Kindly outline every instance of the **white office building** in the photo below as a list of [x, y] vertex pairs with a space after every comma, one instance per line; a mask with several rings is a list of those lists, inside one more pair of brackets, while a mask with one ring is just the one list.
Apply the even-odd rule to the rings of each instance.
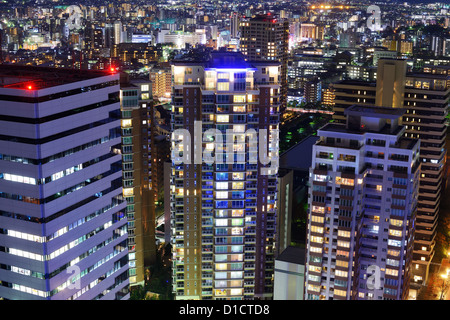
[[122, 177], [120, 143], [119, 75], [95, 71], [68, 70], [36, 67], [1, 65], [0, 70], [0, 288], [0, 298], [18, 300], [45, 299], [50, 300], [128, 299], [128, 265], [126, 204], [122, 195]]

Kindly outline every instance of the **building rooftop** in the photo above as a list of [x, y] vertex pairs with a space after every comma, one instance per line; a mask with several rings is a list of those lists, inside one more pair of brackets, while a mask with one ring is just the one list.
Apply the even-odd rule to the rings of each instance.
[[33, 66], [11, 65], [4, 64], [0, 66], [0, 88], [8, 88], [30, 90], [34, 90], [46, 88], [100, 77], [111, 75], [111, 72], [94, 70], [80, 70], [60, 68], [53, 68]]
[[206, 69], [210, 68], [217, 69], [250, 69], [254, 68], [249, 62], [245, 60], [245, 56], [239, 52], [219, 52], [215, 51], [217, 52], [212, 52], [210, 58], [207, 63]]
[[203, 65], [205, 68], [205, 70], [212, 69], [251, 69], [256, 70], [254, 66], [259, 65], [276, 66], [280, 65], [280, 61], [256, 60], [246, 60], [247, 57], [240, 52], [218, 51], [213, 51], [209, 54], [205, 53], [201, 58], [197, 56], [195, 57], [187, 56], [183, 58], [171, 61], [172, 65], [187, 66], [191, 65], [196, 66]]
[[376, 86], [376, 82], [372, 81], [361, 80], [351, 79], [345, 79], [347, 80], [342, 80], [337, 82], [333, 84], [333, 86], [338, 85], [349, 85], [356, 86], [373, 87], [375, 90]]
[[280, 155], [279, 167], [292, 169], [303, 170], [308, 171], [312, 163], [312, 150], [313, 146], [320, 137], [311, 135], [301, 141]]
[[248, 21], [263, 22], [274, 23], [282, 21], [284, 21], [284, 19], [280, 19], [278, 15], [270, 12], [269, 12], [265, 14], [260, 14], [250, 17], [244, 18], [243, 21]]
[[348, 115], [357, 116], [369, 117], [387, 119], [397, 119], [404, 114], [406, 110], [401, 108], [392, 108], [377, 106], [372, 106], [352, 105], [344, 110], [344, 114]]
[[289, 246], [276, 258], [277, 261], [281, 261], [298, 264], [302, 265], [306, 265], [305, 264], [306, 249], [304, 248]]

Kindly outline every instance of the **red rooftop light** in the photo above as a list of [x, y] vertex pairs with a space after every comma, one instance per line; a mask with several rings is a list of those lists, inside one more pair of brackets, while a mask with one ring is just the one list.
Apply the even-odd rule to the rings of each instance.
[[30, 84], [27, 88], [30, 90], [32, 90], [32, 86]]

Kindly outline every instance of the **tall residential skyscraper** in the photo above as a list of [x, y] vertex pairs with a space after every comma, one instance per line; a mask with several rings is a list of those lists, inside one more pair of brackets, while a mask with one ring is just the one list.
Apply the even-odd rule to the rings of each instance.
[[307, 236], [307, 261], [305, 299], [317, 300], [346, 299], [407, 299], [412, 266], [412, 257], [420, 164], [418, 139], [404, 138], [406, 127], [399, 125], [404, 109], [353, 105], [345, 111], [347, 118], [346, 124], [327, 124], [318, 131], [319, 140], [313, 148], [309, 195], [309, 214]]
[[94, 299], [128, 299], [128, 265], [126, 204], [122, 195], [122, 176], [120, 142], [119, 75], [102, 72], [70, 70], [24, 66], [0, 65], [1, 98], [0, 171], [0, 297], [7, 299], [89, 300]]
[[156, 258], [155, 227], [155, 207], [151, 187], [151, 164], [152, 160], [151, 147], [152, 120], [151, 115], [153, 105], [150, 80], [144, 79], [138, 79], [130, 80], [122, 73], [121, 82], [121, 106], [122, 118], [121, 122], [122, 134], [122, 158], [123, 180], [123, 194], [127, 204], [129, 266], [129, 276], [130, 286], [140, 285], [144, 283], [147, 268], [155, 262]]
[[[172, 150], [178, 150], [176, 154], [172, 153], [171, 188], [170, 192], [173, 259], [173, 290], [177, 299], [263, 299], [273, 297], [274, 250], [277, 184], [277, 164], [263, 164], [260, 157], [256, 163], [249, 161], [257, 152], [247, 139], [260, 138], [265, 129], [270, 135], [258, 145], [259, 149], [266, 147], [271, 157], [277, 156], [277, 134], [279, 119], [280, 97], [280, 63], [273, 61], [247, 62], [242, 54], [234, 52], [213, 52], [210, 57], [202, 61], [173, 61], [172, 70], [173, 77]], [[181, 142], [192, 142], [182, 150], [183, 154], [200, 152], [200, 164], [194, 160], [189, 163], [176, 163]], [[226, 138], [231, 138], [235, 145], [231, 149], [233, 156], [226, 151]], [[205, 153], [214, 152], [215, 156], [212, 163], [206, 157]], [[179, 129], [186, 129], [191, 136], [181, 135]], [[196, 121], [201, 121], [201, 128], [196, 128]], [[201, 135], [196, 137], [194, 129]], [[219, 143], [221, 137], [224, 144]]]
[[240, 26], [240, 51], [249, 58], [247, 59], [253, 61], [260, 60], [279, 61], [281, 65], [281, 71], [280, 75], [281, 83], [281, 112], [286, 107], [287, 99], [287, 69], [289, 41], [289, 23], [287, 19], [281, 19], [269, 13], [264, 15], [258, 15], [251, 18], [241, 19]]
[[237, 12], [233, 12], [230, 16], [230, 33], [232, 38], [236, 38], [238, 35], [239, 29], [239, 25], [240, 17], [238, 13]]
[[422, 168], [420, 182], [416, 232], [414, 249], [413, 288], [417, 290], [428, 281], [429, 267], [435, 252], [434, 248], [441, 195], [442, 191], [445, 156], [446, 156], [445, 139], [447, 133], [446, 120], [450, 98], [450, 76], [444, 72], [437, 71], [439, 67], [434, 68], [436, 72], [432, 72], [429, 66], [423, 69], [429, 72], [420, 72], [414, 73], [406, 72], [406, 61], [398, 59], [380, 59], [378, 63], [376, 82], [354, 81], [343, 81], [333, 85], [335, 95], [334, 118], [337, 122], [343, 123], [343, 111], [353, 104], [385, 106], [406, 109], [402, 121], [405, 126], [405, 136], [420, 139], [420, 153]]
[[419, 288], [428, 281], [429, 268], [435, 252], [435, 245], [436, 231], [443, 187], [444, 168], [447, 151], [445, 144], [447, 132], [446, 119], [449, 111], [450, 93], [450, 75], [440, 74], [414, 73], [408, 73], [405, 80], [404, 107], [407, 111], [403, 117], [403, 123], [406, 128], [405, 136], [420, 139], [420, 160], [422, 164], [421, 169], [416, 229], [414, 253], [414, 266], [413, 270], [415, 287]]

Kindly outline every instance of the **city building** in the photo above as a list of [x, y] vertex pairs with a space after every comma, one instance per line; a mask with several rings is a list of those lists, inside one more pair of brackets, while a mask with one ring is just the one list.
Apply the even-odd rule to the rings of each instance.
[[172, 88], [171, 89], [172, 77], [170, 65], [168, 66], [157, 66], [153, 67], [150, 71], [150, 78], [152, 85], [152, 94], [154, 98], [162, 102], [165, 101], [170, 101]]
[[130, 286], [143, 285], [148, 272], [149, 266], [156, 262], [155, 221], [155, 206], [152, 200], [151, 179], [152, 158], [151, 149], [152, 138], [151, 133], [152, 123], [150, 115], [153, 105], [151, 94], [151, 84], [149, 80], [130, 80], [126, 74], [121, 74], [121, 108], [122, 118], [121, 122], [122, 138], [123, 195], [127, 203], [128, 234], [129, 278]]
[[330, 89], [332, 93], [331, 97], [334, 97], [334, 102], [327, 104], [333, 106], [333, 120], [339, 123], [346, 123], [346, 117], [344, 113], [345, 109], [355, 104], [371, 106], [375, 104], [376, 88], [376, 84], [361, 80], [343, 80], [330, 85]]
[[444, 67], [432, 66], [424, 67], [424, 72], [407, 72], [406, 61], [399, 59], [379, 59], [376, 82], [356, 81], [343, 81], [333, 85], [335, 100], [333, 119], [343, 124], [343, 113], [345, 109], [353, 104], [383, 106], [387, 107], [404, 108], [406, 111], [401, 120], [405, 126], [405, 137], [418, 138], [421, 144], [420, 153], [422, 167], [420, 182], [414, 256], [413, 283], [413, 290], [418, 290], [427, 283], [430, 264], [434, 255], [435, 239], [444, 174], [444, 167], [446, 154], [445, 139], [447, 131], [446, 120], [450, 98], [450, 78]]
[[304, 300], [305, 270], [305, 249], [303, 248], [289, 246], [276, 258], [275, 262], [274, 285], [274, 300], [280, 300], [284, 301], [289, 300]]
[[[280, 79], [282, 87], [281, 95], [282, 113], [285, 108], [287, 101], [287, 68], [288, 58], [289, 36], [289, 23], [287, 19], [281, 19], [274, 16], [270, 13], [264, 15], [260, 15], [250, 18], [242, 18], [240, 24], [240, 44], [239, 48], [242, 53], [248, 57], [248, 60], [254, 61], [259, 60], [273, 60], [281, 62], [281, 70]], [[269, 79], [269, 81], [278, 81], [278, 79]]]
[[146, 43], [122, 43], [118, 44], [114, 44], [111, 50], [111, 57], [119, 58], [124, 65], [128, 65], [134, 61], [138, 62], [142, 64], [147, 65], [153, 61], [158, 61], [158, 52], [156, 48]]
[[305, 102], [311, 104], [315, 104], [322, 101], [322, 82], [317, 78], [314, 78], [310, 79], [304, 83], [304, 90]]
[[450, 100], [450, 76], [446, 74], [406, 73], [404, 96], [404, 107], [407, 111], [403, 117], [403, 123], [406, 128], [405, 136], [420, 139], [420, 160], [422, 164], [421, 169], [417, 216], [414, 255], [414, 266], [413, 270], [415, 289], [427, 284], [430, 266], [435, 252], [438, 219], [439, 215], [445, 177], [444, 172], [447, 150], [445, 144], [447, 133], [447, 124], [448, 108]]
[[[250, 138], [261, 135], [264, 128], [270, 135], [267, 139], [267, 147], [270, 153], [278, 152], [275, 137], [279, 121], [280, 95], [281, 84], [279, 80], [281, 69], [279, 62], [271, 61], [246, 61], [242, 54], [234, 52], [213, 52], [208, 59], [199, 61], [191, 60], [176, 60], [172, 61], [173, 87], [172, 134], [172, 157], [170, 193], [166, 198], [170, 200], [173, 258], [173, 291], [177, 299], [208, 299], [219, 300], [268, 299], [273, 296], [273, 276], [274, 266], [277, 181], [277, 165], [273, 163], [264, 165], [259, 161], [249, 161], [257, 152], [245, 143], [246, 135]], [[183, 156], [190, 150], [208, 150], [216, 152], [213, 160], [203, 153], [194, 164], [179, 160], [180, 148]], [[214, 142], [220, 137], [238, 142], [232, 149], [233, 154], [224, 154], [225, 146]], [[201, 127], [196, 129], [198, 134], [203, 132], [203, 139], [194, 138], [196, 121], [201, 121]], [[202, 145], [183, 145], [199, 140]]]
[[1, 88], [1, 128], [0, 147], [2, 151], [0, 163], [1, 226], [0, 243], [0, 297], [13, 300], [97, 300], [128, 299], [128, 264], [126, 204], [122, 195], [121, 137], [120, 126], [119, 75], [102, 72], [10, 65], [0, 65]]
[[278, 178], [277, 213], [276, 220], [276, 257], [287, 248], [291, 243], [291, 228], [294, 187], [294, 171], [289, 169], [281, 169], [280, 167]]
[[399, 124], [405, 109], [355, 105], [346, 109], [347, 124], [333, 123], [327, 124], [318, 131], [319, 140], [313, 148], [310, 177], [305, 298], [309, 300], [326, 300], [337, 299], [341, 300], [358, 299], [365, 300], [404, 299], [408, 297], [412, 266], [412, 260], [420, 167], [418, 139], [404, 137], [406, 127]]

